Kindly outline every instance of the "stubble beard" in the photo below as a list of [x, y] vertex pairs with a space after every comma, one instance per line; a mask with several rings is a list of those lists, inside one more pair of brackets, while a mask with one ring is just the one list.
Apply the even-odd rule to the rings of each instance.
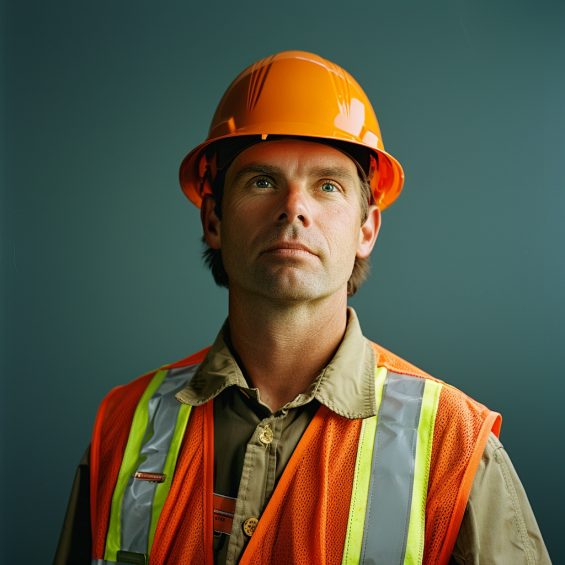
[[341, 268], [337, 270], [326, 267], [322, 258], [316, 258], [317, 264], [312, 265], [310, 260], [304, 261], [298, 260], [292, 265], [292, 260], [270, 261], [258, 262], [249, 268], [239, 280], [229, 278], [245, 291], [259, 296], [264, 299], [276, 301], [282, 304], [311, 302], [321, 300], [330, 296], [346, 286], [352, 271], [354, 262], [352, 261], [350, 266]]
[[276, 301], [282, 304], [316, 301], [328, 297], [346, 286], [353, 269], [354, 257], [350, 265], [337, 267], [329, 264], [330, 258], [326, 256], [321, 245], [296, 225], [292, 225], [281, 229], [273, 230], [261, 237], [261, 249], [267, 249], [281, 240], [296, 240], [320, 255], [309, 259], [275, 258], [259, 257], [243, 271], [234, 263], [244, 263], [228, 251], [227, 256], [233, 257], [233, 261], [224, 259], [224, 264], [231, 284], [235, 284], [244, 292], [253, 294], [264, 299]]

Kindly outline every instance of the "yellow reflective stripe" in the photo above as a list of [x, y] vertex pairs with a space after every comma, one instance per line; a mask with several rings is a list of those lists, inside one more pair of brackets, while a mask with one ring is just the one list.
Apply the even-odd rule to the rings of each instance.
[[371, 469], [372, 455], [376, 430], [377, 415], [363, 420], [355, 470], [347, 529], [342, 565], [357, 565], [360, 560], [366, 509]]
[[[365, 518], [371, 471], [373, 451], [377, 426], [377, 416], [363, 419], [358, 448], [347, 529], [343, 555], [342, 565], [358, 565], [361, 555]], [[384, 367], [379, 367], [376, 371], [375, 394], [377, 415], [382, 399], [383, 389], [388, 370]]]
[[182, 404], [178, 415], [175, 429], [169, 450], [166, 459], [163, 472], [166, 476], [165, 482], [157, 485], [152, 509], [148, 545], [148, 554], [150, 554], [154, 538], [159, 517], [170, 490], [178, 456], [191, 410], [192, 406], [184, 404]]
[[157, 372], [150, 382], [137, 405], [134, 415], [127, 443], [112, 500], [109, 525], [107, 535], [104, 559], [110, 561], [117, 561], [117, 553], [120, 549], [121, 535], [121, 511], [122, 501], [129, 478], [137, 467], [142, 442], [146, 431], [148, 420], [148, 403], [168, 372], [165, 368]]
[[423, 560], [425, 527], [425, 514], [429, 474], [433, 440], [433, 434], [438, 404], [442, 385], [434, 381], [426, 379], [422, 402], [418, 428], [413, 489], [408, 534], [404, 565], [421, 565]]

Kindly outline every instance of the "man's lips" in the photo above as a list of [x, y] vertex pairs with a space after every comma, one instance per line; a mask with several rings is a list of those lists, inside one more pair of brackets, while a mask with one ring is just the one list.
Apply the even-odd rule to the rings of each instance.
[[280, 242], [271, 246], [261, 253], [268, 253], [284, 255], [317, 255], [313, 251], [306, 246], [300, 243], [296, 242]]

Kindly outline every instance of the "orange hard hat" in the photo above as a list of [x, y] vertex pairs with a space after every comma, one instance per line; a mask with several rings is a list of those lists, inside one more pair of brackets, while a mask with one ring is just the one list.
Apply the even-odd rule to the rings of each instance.
[[333, 144], [345, 152], [349, 146], [352, 154], [368, 153], [370, 165], [365, 168], [375, 202], [381, 210], [390, 205], [402, 190], [404, 175], [401, 164], [384, 150], [379, 127], [374, 111], [365, 93], [354, 79], [342, 68], [314, 54], [300, 51], [286, 51], [258, 61], [246, 69], [231, 83], [220, 102], [213, 117], [207, 139], [186, 156], [180, 167], [180, 184], [185, 194], [196, 206], [200, 207], [203, 195], [211, 192], [211, 182], [215, 176], [218, 166], [215, 152], [210, 150], [228, 140], [243, 150], [246, 146], [246, 140], [237, 138], [248, 137], [247, 146], [273, 136], [319, 138], [321, 143]]

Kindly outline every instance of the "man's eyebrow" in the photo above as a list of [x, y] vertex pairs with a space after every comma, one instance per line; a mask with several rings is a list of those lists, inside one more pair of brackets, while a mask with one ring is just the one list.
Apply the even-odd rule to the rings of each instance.
[[282, 176], [283, 172], [281, 168], [274, 166], [266, 164], [256, 163], [251, 163], [241, 168], [237, 173], [234, 178], [232, 182], [234, 184], [238, 182], [242, 178], [251, 174], [262, 174], [270, 176]]
[[355, 181], [357, 179], [357, 175], [353, 175], [350, 170], [344, 167], [338, 166], [333, 166], [331, 167], [322, 167], [316, 168], [311, 170], [309, 174], [313, 177], [317, 177], [321, 178], [325, 177], [334, 178], [339, 178], [351, 182]]

